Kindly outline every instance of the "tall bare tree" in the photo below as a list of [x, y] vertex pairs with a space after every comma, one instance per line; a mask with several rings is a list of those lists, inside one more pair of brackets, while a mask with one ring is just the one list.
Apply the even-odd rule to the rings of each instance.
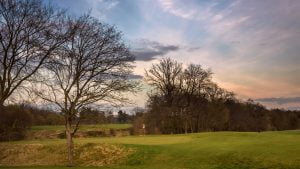
[[161, 98], [159, 104], [161, 105], [159, 110], [156, 110], [155, 114], [157, 114], [156, 118], [160, 119], [159, 125], [168, 130], [174, 128], [171, 126], [176, 126], [176, 120], [178, 115], [178, 111], [174, 108], [176, 96], [178, 93], [180, 84], [181, 86], [182, 65], [176, 61], [169, 58], [164, 58], [157, 64], [153, 64], [151, 68], [145, 72], [145, 79], [147, 83], [154, 87], [156, 92], [153, 98]]
[[212, 76], [211, 77], [212, 73], [210, 70], [206, 70], [201, 67], [201, 65], [190, 64], [184, 71], [183, 76], [183, 83], [186, 94], [187, 93], [190, 95], [198, 94], [199, 95], [204, 94], [205, 92], [206, 87], [210, 84]]
[[65, 119], [65, 123], [67, 140], [69, 165], [74, 165], [73, 155], [74, 151], [73, 140], [73, 136], [77, 130], [79, 123], [78, 117], [81, 109], [94, 103], [106, 101], [111, 103], [122, 102], [127, 100], [123, 95], [124, 92], [132, 92], [136, 86], [136, 82], [128, 80], [132, 69], [134, 59], [129, 50], [123, 42], [121, 38], [121, 33], [116, 31], [114, 27], [101, 23], [97, 20], [87, 15], [76, 19], [70, 19], [67, 23], [69, 32], [72, 32], [71, 36], [66, 43], [63, 44], [56, 56], [52, 58], [51, 63], [48, 64], [43, 76], [45, 79], [41, 80], [40, 86], [35, 88], [39, 90], [35, 93], [43, 99], [57, 106], [64, 115]]
[[[184, 133], [199, 131], [199, 128], [205, 128], [206, 124], [207, 118], [211, 118], [215, 125], [214, 126], [215, 130], [219, 129], [220, 127], [216, 125], [217, 118], [218, 112], [222, 111], [222, 115], [228, 114], [221, 102], [218, 106], [218, 102], [214, 103], [217, 107], [214, 109], [210, 109], [210, 114], [207, 112], [210, 103], [212, 106], [214, 100], [222, 99], [227, 100], [231, 94], [225, 90], [220, 88], [212, 82], [212, 72], [208, 69], [203, 69], [201, 65], [189, 64], [184, 70], [181, 64], [169, 58], [165, 59], [162, 59], [158, 64], [154, 64], [146, 73], [146, 81], [155, 88], [156, 92], [149, 97], [149, 108], [150, 116], [155, 116], [156, 120], [153, 124], [161, 128], [163, 133], [179, 133], [186, 132]], [[224, 121], [228, 121], [226, 117]], [[224, 127], [224, 124], [219, 125]]]
[[181, 99], [183, 103], [182, 106], [183, 110], [182, 113], [184, 121], [185, 131], [186, 134], [188, 131], [188, 127], [191, 132], [195, 131], [194, 130], [194, 128], [192, 124], [194, 114], [195, 114], [194, 109], [195, 106], [191, 105], [193, 104], [197, 105], [198, 109], [200, 107], [199, 103], [196, 103], [199, 98], [204, 98], [206, 94], [206, 88], [210, 85], [212, 76], [212, 72], [210, 70], [206, 70], [201, 67], [201, 65], [190, 64], [184, 71], [183, 73], [181, 86], [180, 90], [182, 94], [183, 98]]
[[151, 68], [147, 71], [145, 73], [145, 78], [148, 83], [156, 88], [164, 97], [165, 95], [166, 102], [170, 105], [172, 101], [172, 97], [176, 91], [177, 88], [180, 83], [180, 78], [182, 71], [182, 64], [179, 63], [169, 58], [166, 58], [161, 60], [158, 64], [153, 64]]
[[43, 66], [46, 61], [53, 53], [58, 46], [62, 43], [64, 39], [61, 34], [63, 30], [60, 27], [62, 12], [54, 9], [50, 6], [44, 6], [40, 0], [0, 0], [0, 106], [3, 106], [4, 102], [18, 89], [23, 87], [24, 82], [28, 80]]

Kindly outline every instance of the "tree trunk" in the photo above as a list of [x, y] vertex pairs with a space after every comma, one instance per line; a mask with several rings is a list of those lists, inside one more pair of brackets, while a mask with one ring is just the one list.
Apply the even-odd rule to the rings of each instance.
[[190, 117], [189, 123], [190, 129], [190, 133], [194, 133], [194, 127], [192, 119]]
[[188, 126], [187, 117], [185, 117], [185, 120], [184, 129], [186, 135], [188, 132]]
[[5, 100], [1, 98], [0, 101], [0, 108], [3, 108], [4, 106], [4, 104]]
[[73, 160], [74, 152], [74, 147], [72, 135], [71, 126], [69, 122], [67, 122], [66, 127], [66, 133], [67, 141], [68, 157], [68, 166], [74, 166], [74, 158]]

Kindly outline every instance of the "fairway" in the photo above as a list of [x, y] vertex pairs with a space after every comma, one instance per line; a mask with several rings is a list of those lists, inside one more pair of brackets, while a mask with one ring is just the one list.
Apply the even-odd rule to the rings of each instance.
[[[183, 135], [138, 136], [114, 138], [85, 138], [75, 139], [75, 143], [80, 144], [86, 144], [90, 143], [101, 144], [110, 144], [121, 145], [134, 150], [128, 157], [117, 164], [99, 167], [76, 167], [73, 169], [87, 169], [91, 168], [110, 169], [164, 169], [254, 169], [296, 169], [300, 168], [300, 131], [286, 131], [282, 132], [263, 132], [259, 133], [253, 132], [211, 132]], [[57, 139], [53, 140], [25, 141], [6, 143], [1, 143], [0, 145], [7, 144], [32, 144], [57, 145], [64, 144], [65, 140]], [[4, 168], [17, 169], [15, 168], [35, 169], [39, 168], [44, 169], [64, 169], [68, 167], [50, 166], [30, 166], [8, 167], [2, 166], [0, 168]]]

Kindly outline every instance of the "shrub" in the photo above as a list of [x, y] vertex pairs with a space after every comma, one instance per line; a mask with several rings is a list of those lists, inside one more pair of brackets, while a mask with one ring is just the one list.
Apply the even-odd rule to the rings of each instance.
[[32, 120], [30, 113], [22, 106], [11, 105], [9, 106], [0, 108], [0, 141], [8, 141], [19, 140], [24, 139], [27, 129], [30, 128]]

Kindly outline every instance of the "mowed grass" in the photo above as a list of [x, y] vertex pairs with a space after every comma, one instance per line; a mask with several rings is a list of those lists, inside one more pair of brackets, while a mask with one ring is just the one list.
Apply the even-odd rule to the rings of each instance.
[[[114, 129], [127, 129], [131, 127], [133, 125], [129, 124], [99, 124], [95, 125], [80, 125], [78, 130], [85, 131], [101, 130]], [[31, 129], [33, 131], [61, 131], [65, 130], [65, 126], [63, 125], [45, 125], [41, 126], [32, 126]]]
[[[75, 143], [102, 143], [121, 144], [134, 149], [136, 151], [119, 164], [100, 167], [75, 167], [72, 169], [92, 169], [96, 168], [103, 169], [300, 169], [300, 131], [285, 131], [283, 132], [263, 132], [259, 133], [253, 132], [211, 132], [183, 135], [140, 136], [130, 137], [108, 138], [95, 138], [75, 139]], [[56, 140], [24, 141], [8, 143], [11, 144], [31, 144], [38, 143], [50, 145], [53, 144], [64, 144], [65, 140]], [[6, 167], [2, 166], [0, 168], [21, 169], [35, 169], [39, 168], [44, 169], [66, 169], [69, 167], [58, 166]]]

